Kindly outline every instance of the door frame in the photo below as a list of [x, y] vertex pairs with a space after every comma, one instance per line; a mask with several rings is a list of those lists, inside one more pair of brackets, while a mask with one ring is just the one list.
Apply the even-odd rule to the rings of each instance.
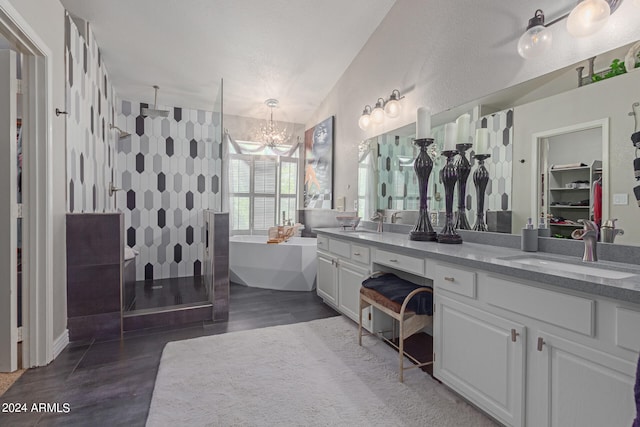
[[545, 140], [557, 136], [570, 133], [599, 128], [601, 130], [602, 152], [602, 177], [603, 181], [602, 188], [602, 218], [609, 218], [609, 190], [610, 186], [609, 165], [609, 117], [601, 119], [539, 132], [532, 135], [532, 165], [531, 170], [532, 182], [531, 203], [531, 213], [530, 217], [535, 221], [540, 217], [541, 210], [540, 201], [540, 192], [546, 190], [540, 187], [540, 176], [542, 164], [541, 163], [540, 153], [541, 147]]
[[[53, 348], [53, 215], [52, 141], [53, 95], [52, 51], [8, 0], [0, 0], [0, 33], [12, 43], [18, 51], [24, 55], [23, 87], [27, 89], [24, 96], [23, 123], [23, 304], [23, 367], [44, 366], [54, 359]], [[1, 324], [0, 328], [9, 327]]]

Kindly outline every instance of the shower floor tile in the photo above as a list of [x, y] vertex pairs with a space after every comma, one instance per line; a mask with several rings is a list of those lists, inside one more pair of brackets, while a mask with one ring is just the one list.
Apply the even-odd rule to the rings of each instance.
[[202, 302], [206, 303], [208, 299], [207, 291], [204, 285], [202, 276], [196, 276], [192, 277], [187, 277], [163, 279], [148, 281], [140, 281], [125, 286], [125, 312], [130, 313], [135, 311], [178, 306]]

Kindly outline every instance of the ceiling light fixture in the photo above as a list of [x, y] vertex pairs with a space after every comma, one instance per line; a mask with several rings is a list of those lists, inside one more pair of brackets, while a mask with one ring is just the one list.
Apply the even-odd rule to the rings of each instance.
[[594, 34], [605, 26], [608, 20], [609, 16], [615, 12], [623, 0], [580, 0], [575, 7], [545, 25], [544, 12], [540, 9], [536, 10], [534, 17], [530, 19], [525, 32], [520, 38], [518, 42], [518, 52], [524, 59], [532, 58], [541, 54], [545, 51], [550, 48], [552, 40], [551, 33], [549, 27], [567, 17], [567, 29], [568, 33], [575, 37], [585, 37]]
[[362, 114], [359, 119], [358, 122], [359, 127], [363, 130], [367, 130], [370, 124], [371, 120], [370, 116], [371, 112], [371, 107], [367, 104], [364, 109]]
[[270, 117], [269, 121], [262, 125], [260, 133], [261, 134], [261, 138], [266, 145], [270, 147], [274, 147], [286, 143], [290, 137], [285, 129], [279, 129], [273, 119], [273, 109], [278, 107], [279, 101], [276, 99], [269, 98], [264, 102], [270, 109]]

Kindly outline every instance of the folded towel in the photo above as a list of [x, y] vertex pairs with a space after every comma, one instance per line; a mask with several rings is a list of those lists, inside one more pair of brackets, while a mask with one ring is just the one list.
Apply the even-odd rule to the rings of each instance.
[[[391, 273], [382, 273], [382, 274], [372, 277], [366, 279], [362, 282], [362, 286], [376, 291], [392, 301], [402, 305], [405, 298], [414, 290], [423, 287], [401, 278]], [[407, 308], [419, 315], [433, 315], [433, 293], [417, 293], [408, 303]]]
[[584, 163], [572, 163], [570, 164], [552, 165], [551, 168], [552, 170], [561, 169], [565, 169], [572, 168], [588, 166]]

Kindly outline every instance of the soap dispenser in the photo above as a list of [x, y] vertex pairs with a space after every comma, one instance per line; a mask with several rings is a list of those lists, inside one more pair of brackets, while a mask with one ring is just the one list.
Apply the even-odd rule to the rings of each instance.
[[538, 231], [534, 228], [531, 217], [529, 218], [527, 223], [522, 230], [521, 237], [521, 250], [528, 252], [536, 252], [538, 248]]
[[539, 221], [538, 228], [538, 236], [541, 237], [549, 237], [551, 236], [550, 229], [546, 225], [544, 216], [541, 216]]

